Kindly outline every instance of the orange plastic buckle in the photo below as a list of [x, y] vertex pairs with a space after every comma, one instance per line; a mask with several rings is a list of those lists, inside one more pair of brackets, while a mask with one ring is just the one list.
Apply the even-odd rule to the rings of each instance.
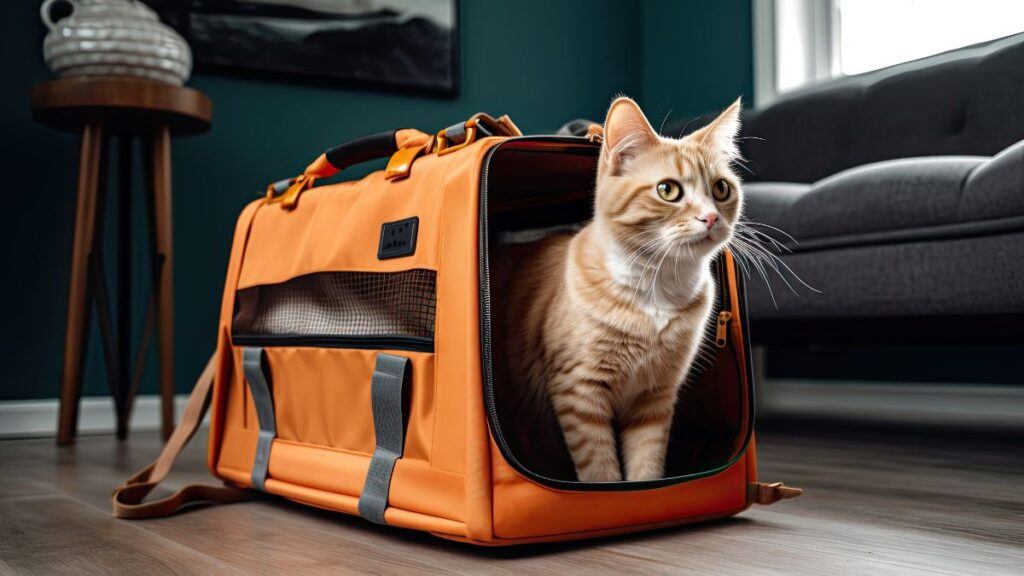
[[271, 204], [275, 203], [280, 204], [282, 208], [290, 210], [294, 208], [297, 204], [298, 199], [302, 192], [312, 187], [316, 180], [316, 177], [303, 174], [289, 180], [290, 184], [286, 191], [279, 195], [275, 195], [275, 184], [271, 184], [267, 189], [267, 203]]
[[466, 147], [475, 142], [477, 135], [477, 126], [479, 122], [479, 118], [472, 118], [465, 123], [466, 133], [464, 141], [458, 144], [450, 146], [445, 130], [441, 130], [436, 136], [437, 148], [436, 152], [439, 157], [459, 150]]
[[426, 153], [432, 149], [434, 144], [434, 137], [431, 137], [425, 145], [399, 149], [391, 157], [387, 165], [384, 176], [385, 180], [400, 180], [408, 177], [410, 173], [412, 165], [416, 158]]

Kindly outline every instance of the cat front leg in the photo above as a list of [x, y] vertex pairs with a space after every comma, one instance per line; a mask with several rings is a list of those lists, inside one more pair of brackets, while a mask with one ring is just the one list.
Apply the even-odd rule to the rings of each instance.
[[622, 447], [626, 478], [630, 481], [663, 478], [669, 434], [674, 414], [677, 392], [674, 387], [666, 387], [658, 390], [646, 392], [638, 397], [620, 419]]
[[576, 470], [578, 480], [584, 482], [606, 482], [621, 481], [622, 477], [618, 454], [610, 400], [607, 393], [607, 384], [583, 380], [565, 388], [553, 397], [555, 411]]

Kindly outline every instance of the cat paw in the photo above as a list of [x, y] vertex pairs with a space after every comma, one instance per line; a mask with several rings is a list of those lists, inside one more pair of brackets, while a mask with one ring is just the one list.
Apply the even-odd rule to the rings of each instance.
[[626, 478], [627, 481], [637, 481], [654, 480], [662, 478], [664, 475], [662, 467], [652, 467], [645, 467], [627, 471]]
[[609, 467], [600, 468], [592, 467], [583, 470], [578, 470], [577, 473], [578, 480], [582, 482], [617, 482], [622, 481], [622, 474], [618, 467]]

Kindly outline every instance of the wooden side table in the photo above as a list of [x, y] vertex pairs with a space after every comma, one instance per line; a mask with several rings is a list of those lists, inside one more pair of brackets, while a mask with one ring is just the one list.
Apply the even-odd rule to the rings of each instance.
[[[171, 137], [200, 134], [210, 128], [212, 101], [199, 91], [150, 81], [124, 78], [59, 78], [32, 87], [32, 119], [51, 128], [82, 134], [63, 367], [58, 438], [58, 444], [70, 444], [76, 435], [82, 377], [93, 301], [97, 312], [107, 375], [117, 414], [117, 436], [125, 439], [128, 421], [141, 378], [154, 324], [159, 338], [159, 384], [162, 407], [162, 431], [165, 438], [171, 434], [174, 421], [172, 230], [171, 177]], [[140, 340], [132, 360], [131, 270], [132, 158], [134, 140], [142, 141], [152, 273], [151, 288]], [[117, 326], [113, 322], [103, 262], [102, 237], [110, 136], [117, 136], [119, 162], [118, 187]]]

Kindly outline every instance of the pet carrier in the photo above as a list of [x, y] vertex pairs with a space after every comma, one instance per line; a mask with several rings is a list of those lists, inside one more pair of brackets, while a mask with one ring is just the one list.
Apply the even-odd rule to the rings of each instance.
[[[183, 419], [159, 459], [114, 492], [114, 514], [127, 518], [162, 516], [196, 500], [236, 501], [259, 490], [309, 505], [476, 544], [497, 545], [591, 537], [723, 517], [800, 493], [795, 489], [758, 482], [753, 435], [753, 394], [742, 280], [728, 252], [717, 261], [718, 298], [712, 367], [694, 380], [676, 414], [665, 479], [594, 484], [554, 478], [532, 469], [518, 457], [502, 425], [493, 390], [491, 316], [500, 303], [491, 301], [489, 247], [499, 233], [577, 223], [589, 219], [600, 137], [523, 136], [509, 119], [480, 114], [431, 136], [411, 129], [387, 132], [348, 142], [321, 155], [299, 176], [270, 186], [266, 197], [249, 204], [238, 219], [223, 296], [216, 353], [199, 380]], [[208, 466], [225, 486], [190, 486], [166, 498], [144, 502], [201, 421], [208, 394], [210, 410]], [[319, 181], [357, 162], [390, 157], [386, 168], [357, 181], [318, 185]]]

